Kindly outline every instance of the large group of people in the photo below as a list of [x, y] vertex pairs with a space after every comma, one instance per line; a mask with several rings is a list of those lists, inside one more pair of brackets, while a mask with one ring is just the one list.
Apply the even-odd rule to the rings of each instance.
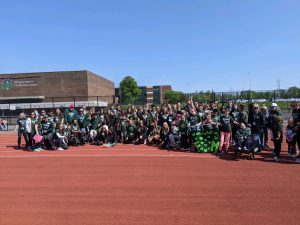
[[292, 114], [288, 121], [288, 125], [284, 133], [282, 113], [276, 103], [272, 103], [271, 107], [261, 106], [255, 103], [251, 103], [248, 108], [243, 104], [238, 105], [231, 101], [221, 106], [215, 103], [196, 103], [191, 97], [185, 107], [180, 104], [159, 106], [149, 105], [136, 107], [132, 106], [124, 108], [118, 105], [97, 109], [93, 107], [88, 109], [84, 106], [78, 109], [72, 105], [63, 112], [59, 108], [54, 111], [50, 110], [33, 111], [27, 117], [24, 113], [20, 113], [16, 128], [18, 135], [18, 145], [20, 149], [22, 136], [24, 137], [27, 150], [40, 151], [45, 149], [58, 150], [66, 150], [71, 145], [80, 145], [91, 144], [112, 147], [119, 143], [128, 144], [143, 144], [159, 146], [164, 149], [174, 149], [184, 151], [196, 151], [190, 129], [195, 126], [218, 127], [220, 134], [220, 142], [218, 154], [226, 154], [232, 146], [241, 151], [246, 151], [252, 147], [257, 155], [264, 149], [269, 147], [269, 141], [274, 142], [273, 159], [277, 162], [280, 158], [281, 147], [284, 137], [288, 145], [288, 153], [291, 158], [300, 163], [299, 153], [300, 143], [300, 104], [292, 104]]

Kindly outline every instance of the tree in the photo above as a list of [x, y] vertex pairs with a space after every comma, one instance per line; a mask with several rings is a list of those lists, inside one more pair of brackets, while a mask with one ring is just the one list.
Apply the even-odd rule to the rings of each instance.
[[140, 95], [141, 95], [141, 91], [137, 85], [137, 84], [136, 80], [132, 77], [131, 76], [127, 76], [120, 82], [119, 89], [120, 87], [120, 92], [121, 102], [124, 103], [131, 103], [131, 104], [136, 100], [137, 100]]
[[295, 86], [293, 87], [291, 87], [287, 89], [286, 93], [286, 97], [291, 98], [299, 98], [300, 96], [300, 88], [299, 88]]

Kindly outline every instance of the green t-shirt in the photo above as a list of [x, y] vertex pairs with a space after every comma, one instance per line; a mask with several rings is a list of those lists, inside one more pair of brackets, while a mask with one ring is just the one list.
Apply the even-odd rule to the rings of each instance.
[[180, 121], [178, 126], [179, 128], [180, 133], [187, 133], [188, 129], [188, 121], [186, 120], [184, 121]]
[[128, 133], [128, 137], [130, 138], [134, 138], [136, 133], [136, 127], [133, 123], [133, 125], [129, 125], [127, 129]]
[[230, 115], [226, 116], [227, 115], [221, 115], [220, 118], [220, 131], [227, 132], [231, 132], [232, 129], [231, 124], [231, 122], [232, 124], [234, 120], [233, 119]]
[[238, 127], [237, 133], [238, 134], [236, 134], [238, 138], [246, 138], [250, 136], [251, 134], [251, 129], [247, 127], [245, 129], [239, 128]]

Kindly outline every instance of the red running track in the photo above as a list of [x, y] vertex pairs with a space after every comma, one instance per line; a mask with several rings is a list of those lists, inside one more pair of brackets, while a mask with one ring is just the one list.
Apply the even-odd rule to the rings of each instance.
[[76, 147], [64, 152], [52, 151], [46, 151], [37, 153], [15, 150], [16, 135], [12, 133], [0, 133], [0, 224], [7, 225], [18, 224], [27, 225], [79, 225], [102, 224], [107, 225], [116, 224], [157, 225], [192, 224], [219, 225], [223, 224], [296, 225], [300, 225], [300, 186], [299, 165], [292, 162], [284, 156], [280, 163], [272, 163], [271, 158], [271, 151], [266, 151], [254, 161], [243, 160], [233, 161], [230, 156], [221, 159], [209, 154], [204, 154], [169, 152], [146, 146], [119, 145], [111, 150], [94, 146]]

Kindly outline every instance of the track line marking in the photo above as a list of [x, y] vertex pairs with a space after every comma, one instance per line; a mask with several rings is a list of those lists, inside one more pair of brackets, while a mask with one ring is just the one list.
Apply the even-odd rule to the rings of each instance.
[[118, 154], [114, 155], [25, 155], [7, 156], [0, 156], [0, 158], [29, 158], [48, 157], [158, 157], [165, 158], [169, 157], [186, 158], [216, 158], [215, 156], [209, 155], [156, 155], [138, 154]]

